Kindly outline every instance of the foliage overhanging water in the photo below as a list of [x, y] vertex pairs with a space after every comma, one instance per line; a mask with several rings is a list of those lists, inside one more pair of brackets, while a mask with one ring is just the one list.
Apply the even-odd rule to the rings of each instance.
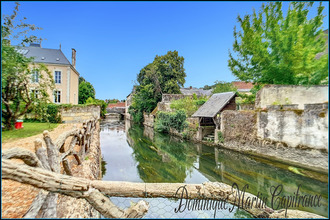
[[[160, 134], [147, 127], [131, 126], [126, 120], [126, 123], [113, 124], [105, 123], [101, 124], [101, 145], [103, 157], [106, 162], [106, 172], [102, 180], [157, 183], [161, 182], [184, 183], [202, 183], [208, 181], [214, 181], [223, 182], [229, 185], [237, 183], [241, 190], [247, 183], [249, 187], [247, 191], [255, 195], [259, 193], [267, 198], [267, 205], [270, 205], [271, 196], [270, 189], [273, 186], [283, 185], [281, 196], [294, 196], [300, 184], [299, 195], [309, 195], [322, 194], [321, 207], [301, 207], [297, 209], [318, 214], [327, 217], [328, 213], [328, 175], [321, 174], [258, 158], [251, 157], [235, 152], [220, 148], [216, 148], [181, 140], [179, 138], [164, 134]], [[213, 213], [205, 212], [173, 213], [178, 202], [168, 199], [154, 198], [145, 200], [151, 203], [149, 213], [144, 217], [151, 218], [187, 218], [213, 217]], [[244, 211], [236, 209], [231, 213], [225, 210], [216, 214], [216, 218], [247, 218], [251, 216]], [[128, 207], [130, 202], [124, 198], [111, 198], [114, 203], [123, 208]], [[131, 198], [133, 202], [140, 200]]]

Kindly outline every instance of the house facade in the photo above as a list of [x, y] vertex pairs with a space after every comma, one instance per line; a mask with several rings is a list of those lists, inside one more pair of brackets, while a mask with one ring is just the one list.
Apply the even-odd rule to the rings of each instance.
[[[58, 104], [78, 104], [78, 100], [79, 74], [75, 67], [76, 63], [76, 50], [72, 48], [72, 62], [71, 64], [60, 49], [54, 49], [42, 48], [40, 44], [33, 43], [28, 47], [19, 48], [18, 51], [28, 58], [34, 57], [34, 63], [39, 64], [44, 64], [50, 72], [54, 80], [55, 84], [55, 89], [53, 90], [49, 89], [48, 92], [51, 102]], [[40, 77], [40, 74], [46, 74], [44, 73], [34, 72], [29, 87], [29, 88], [32, 93], [38, 93], [38, 89]]]

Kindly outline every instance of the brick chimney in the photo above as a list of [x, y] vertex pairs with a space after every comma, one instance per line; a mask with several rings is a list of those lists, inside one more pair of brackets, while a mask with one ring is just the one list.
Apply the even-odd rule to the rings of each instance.
[[73, 47], [72, 49], [72, 65], [75, 69], [76, 65], [76, 51]]

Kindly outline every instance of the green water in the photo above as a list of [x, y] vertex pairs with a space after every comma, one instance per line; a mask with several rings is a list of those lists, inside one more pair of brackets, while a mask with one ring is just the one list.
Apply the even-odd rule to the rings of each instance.
[[[242, 189], [247, 183], [249, 187], [247, 192], [267, 198], [267, 204], [270, 205], [271, 196], [270, 189], [282, 184], [283, 190], [279, 196], [294, 196], [300, 184], [299, 195], [321, 195], [321, 207], [301, 207], [297, 209], [315, 213], [327, 217], [328, 213], [328, 176], [323, 174], [296, 168], [258, 158], [251, 157], [235, 152], [220, 148], [216, 148], [184, 141], [169, 135], [156, 133], [151, 129], [138, 126], [131, 126], [127, 123], [117, 125], [101, 124], [101, 145], [103, 157], [106, 162], [106, 171], [103, 180], [142, 182], [202, 183], [208, 181], [218, 181], [231, 185], [235, 182]], [[213, 217], [213, 212], [198, 212], [174, 213], [174, 209], [179, 202], [167, 199], [148, 199], [151, 204], [151, 208], [146, 217], [151, 218], [192, 218]], [[217, 211], [216, 218], [246, 218], [252, 216], [241, 210], [236, 209], [231, 213], [226, 210]], [[135, 202], [140, 199], [112, 198], [113, 202], [124, 208], [129, 206], [130, 201]]]

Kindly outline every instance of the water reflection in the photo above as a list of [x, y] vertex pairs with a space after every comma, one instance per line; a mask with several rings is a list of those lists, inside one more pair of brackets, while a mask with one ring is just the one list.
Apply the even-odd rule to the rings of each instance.
[[[313, 195], [318, 194], [322, 195], [322, 207], [310, 207], [304, 208], [300, 207], [300, 210], [308, 211], [328, 217], [328, 183], [313, 179], [307, 176], [315, 176], [324, 181], [327, 177], [317, 173], [309, 171], [310, 175], [301, 175], [290, 171], [286, 165], [275, 165], [260, 159], [247, 156], [220, 148], [215, 148], [200, 144], [196, 144], [184, 141], [172, 136], [156, 133], [150, 128], [145, 128], [137, 126], [132, 126], [128, 123], [124, 124], [108, 125], [101, 125], [101, 140], [102, 152], [107, 163], [107, 173], [103, 179], [108, 180], [128, 181], [137, 182], [167, 182], [200, 183], [207, 181], [217, 181], [226, 183], [232, 185], [235, 181], [241, 189], [244, 185], [249, 184], [248, 192], [255, 194], [261, 193], [268, 198], [268, 206], [271, 198], [270, 191], [270, 187], [283, 184], [284, 189], [281, 195], [292, 196], [296, 193], [298, 185], [301, 185], [300, 192], [301, 195], [306, 194]], [[244, 214], [236, 212], [232, 217], [239, 217]]]

